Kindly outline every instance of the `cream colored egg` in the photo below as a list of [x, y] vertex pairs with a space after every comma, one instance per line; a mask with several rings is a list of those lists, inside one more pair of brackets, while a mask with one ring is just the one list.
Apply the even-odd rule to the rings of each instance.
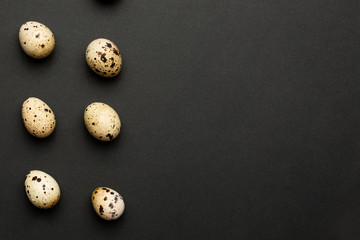
[[25, 190], [28, 198], [31, 203], [35, 206], [42, 209], [48, 209], [54, 207], [58, 202], [60, 198], [60, 188], [58, 184], [54, 178], [48, 174], [42, 171], [36, 170], [32, 170], [27, 174], [24, 185], [25, 185]]
[[90, 134], [95, 138], [102, 141], [110, 141], [115, 139], [119, 135], [121, 126], [121, 122], [119, 116], [115, 110], [107, 104], [99, 102], [94, 102], [86, 107], [84, 114], [84, 122], [87, 129]]
[[55, 40], [54, 36], [52, 32], [48, 27], [41, 23], [34, 21], [28, 21], [20, 27], [19, 32], [19, 41], [22, 48], [27, 55], [33, 58], [38, 59], [44, 58], [48, 56], [53, 52], [55, 45]]
[[97, 74], [103, 77], [113, 77], [119, 74], [121, 70], [122, 66], [122, 58], [119, 51], [118, 47], [111, 41], [103, 38], [99, 38], [91, 42], [88, 46], [86, 50], [86, 61], [89, 67]]
[[94, 209], [98, 216], [106, 220], [115, 220], [117, 219], [123, 214], [125, 207], [124, 201], [121, 195], [113, 189], [105, 187], [99, 187], [94, 190], [91, 197], [92, 204]]
[[44, 138], [50, 135], [54, 130], [56, 125], [56, 121], [54, 113], [50, 107], [46, 103], [39, 99], [34, 97], [31, 97], [24, 101], [22, 108], [22, 117], [24, 125], [28, 132], [34, 136], [38, 138]]

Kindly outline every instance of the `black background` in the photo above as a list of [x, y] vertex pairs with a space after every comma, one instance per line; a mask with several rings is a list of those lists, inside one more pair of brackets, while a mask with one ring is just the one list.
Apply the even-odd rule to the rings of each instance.
[[[360, 239], [360, 47], [360, 10], [358, 0], [195, 0], [111, 0], [30, 1], [0, 1], [0, 67], [0, 134], [1, 157], [0, 204], [0, 239], [7, 239], [245, 239]], [[83, 110], [93, 101], [105, 102], [116, 109], [122, 121], [122, 130], [118, 139], [110, 143], [97, 142], [87, 132], [83, 123]], [[84, 56], [87, 45], [98, 37], [108, 38], [117, 44], [123, 57], [123, 71], [114, 79], [101, 79], [87, 67]], [[45, 171], [57, 180], [63, 192], [57, 207], [47, 211], [38, 210], [27, 200], [23, 184], [26, 174], [33, 169]], [[55, 50], [51, 56], [41, 61], [33, 60], [24, 54], [18, 42], [18, 29], [27, 20], [38, 21], [48, 26], [54, 33], [56, 40]], [[54, 132], [48, 139], [38, 140], [26, 132], [21, 120], [21, 104], [30, 96], [38, 97], [47, 103], [55, 113], [58, 122]], [[99, 186], [111, 187], [123, 195], [126, 205], [125, 213], [118, 221], [104, 222], [93, 211], [90, 200], [91, 191]]]

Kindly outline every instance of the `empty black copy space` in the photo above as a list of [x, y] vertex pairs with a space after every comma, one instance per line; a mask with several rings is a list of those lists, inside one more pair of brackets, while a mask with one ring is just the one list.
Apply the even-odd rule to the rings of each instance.
[[[0, 94], [1, 124], [0, 239], [7, 239], [234, 239], [305, 240], [360, 239], [360, 207], [360, 11], [358, 1], [322, 0], [287, 1], [281, 0], [166, 0], [106, 0], [48, 1], [33, 0], [29, 1], [2, 1], [0, 9], [1, 29], [0, 46]], [[88, 104], [95, 101], [104, 102], [116, 109], [122, 121], [122, 130], [118, 138], [110, 143], [98, 142], [90, 136], [83, 125], [83, 111]], [[91, 72], [85, 61], [85, 49], [93, 39], [108, 38], [117, 44], [123, 57], [123, 71], [115, 79], [103, 79]], [[59, 204], [53, 209], [45, 211], [37, 209], [27, 200], [23, 185], [26, 173], [34, 169], [45, 171], [58, 180], [62, 194]], [[34, 60], [25, 55], [18, 42], [18, 28], [29, 19], [46, 24], [56, 37], [56, 48], [51, 56], [41, 61]], [[21, 105], [30, 95], [43, 99], [53, 110], [57, 119], [56, 129], [50, 138], [39, 140], [27, 133], [21, 121]], [[107, 222], [99, 218], [92, 209], [90, 198], [92, 190], [100, 186], [112, 187], [123, 195], [126, 206], [124, 215], [117, 221]]]

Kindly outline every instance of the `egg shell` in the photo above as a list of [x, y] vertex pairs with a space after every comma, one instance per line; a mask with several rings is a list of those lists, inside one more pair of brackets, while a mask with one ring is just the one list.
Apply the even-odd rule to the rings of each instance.
[[112, 41], [102, 38], [98, 38], [100, 39], [93, 40], [88, 46], [86, 50], [86, 61], [89, 67], [97, 74], [103, 77], [113, 77], [119, 74], [122, 68], [122, 58], [118, 48]]
[[55, 47], [55, 38], [53, 33], [48, 27], [41, 23], [34, 21], [28, 21], [20, 27], [19, 32], [19, 41], [22, 48], [27, 55], [33, 58], [37, 59], [41, 59], [46, 57], [50, 55], [53, 51]]
[[106, 187], [99, 187], [94, 190], [91, 197], [92, 204], [94, 209], [98, 216], [105, 220], [115, 220], [119, 218], [123, 213], [125, 208], [125, 204], [122, 196], [116, 191], [110, 188]]
[[95, 138], [102, 141], [111, 141], [115, 139], [119, 135], [121, 126], [121, 122], [119, 116], [115, 110], [107, 104], [99, 102], [94, 102], [86, 107], [84, 114], [84, 122], [87, 129], [90, 134]]
[[38, 138], [44, 138], [50, 135], [54, 130], [56, 125], [56, 121], [54, 113], [50, 107], [46, 103], [39, 99], [34, 97], [31, 97], [24, 101], [22, 108], [22, 117], [24, 125], [28, 132], [32, 135]]
[[27, 174], [24, 185], [25, 185], [25, 190], [28, 198], [31, 203], [35, 206], [42, 209], [48, 209], [54, 207], [58, 202], [60, 198], [60, 188], [58, 184], [54, 178], [48, 174], [42, 171], [36, 170], [32, 170]]

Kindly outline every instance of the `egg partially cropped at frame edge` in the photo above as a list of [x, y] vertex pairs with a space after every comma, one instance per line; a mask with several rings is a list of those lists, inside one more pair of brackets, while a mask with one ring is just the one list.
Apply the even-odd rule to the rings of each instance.
[[55, 45], [55, 38], [53, 33], [48, 27], [41, 23], [34, 21], [28, 21], [20, 27], [19, 32], [19, 41], [22, 48], [27, 55], [31, 57], [36, 59], [40, 59], [44, 58], [48, 56], [53, 52]]
[[56, 121], [54, 113], [50, 107], [43, 101], [35, 97], [31, 97], [23, 102], [22, 109], [22, 119], [25, 127], [30, 134], [38, 138], [44, 138], [49, 136], [54, 130], [56, 125]]
[[99, 102], [94, 102], [87, 106], [84, 112], [84, 122], [87, 129], [90, 134], [95, 138], [101, 141], [110, 141], [115, 139], [119, 135], [121, 126], [121, 122], [119, 116], [115, 110], [107, 104]]
[[58, 202], [60, 198], [60, 188], [57, 182], [53, 177], [46, 173], [42, 171], [36, 170], [31, 170], [27, 175], [24, 183], [27, 196], [30, 202], [35, 206], [42, 209], [48, 209], [54, 207]]
[[122, 58], [119, 51], [118, 47], [112, 41], [103, 38], [99, 38], [92, 41], [88, 46], [86, 50], [86, 61], [91, 70], [97, 74], [103, 77], [114, 77], [119, 74], [122, 68]]

